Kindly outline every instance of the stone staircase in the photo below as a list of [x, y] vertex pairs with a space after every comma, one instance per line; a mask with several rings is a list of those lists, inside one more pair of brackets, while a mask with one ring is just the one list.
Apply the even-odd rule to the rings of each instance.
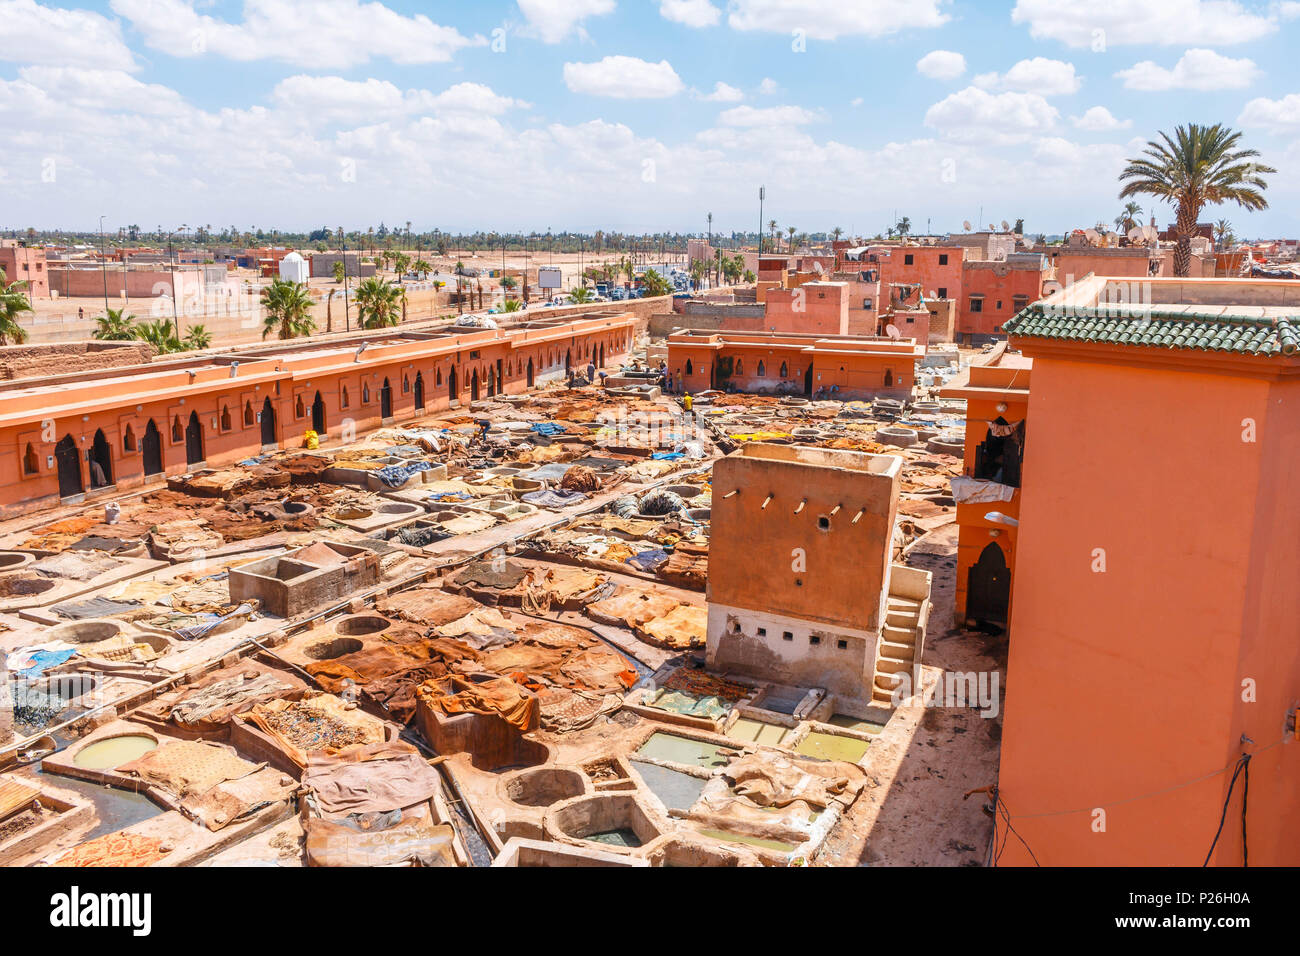
[[885, 622], [878, 645], [873, 676], [872, 701], [883, 706], [892, 706], [892, 693], [905, 680], [909, 681], [908, 692], [914, 692], [919, 683], [921, 658], [924, 647], [924, 637], [930, 609], [930, 572], [894, 564], [891, 570], [890, 589], [887, 599]]

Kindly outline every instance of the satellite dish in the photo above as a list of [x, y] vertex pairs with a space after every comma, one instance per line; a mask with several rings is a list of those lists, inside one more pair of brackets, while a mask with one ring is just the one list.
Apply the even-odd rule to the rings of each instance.
[[970, 232], [972, 228], [972, 223], [968, 220], [963, 220], [963, 227], [966, 232]]
[[937, 299], [936, 291], [932, 289], [927, 293], [927, 297], [931, 299]]
[[1010, 227], [1008, 222], [1005, 219], [1001, 221], [1001, 227], [1003, 232], [1009, 231]]
[[1095, 243], [1101, 238], [1100, 234], [1094, 229], [1089, 228], [1085, 232], [1085, 237], [1091, 242]]
[[1153, 225], [1149, 225], [1143, 228], [1145, 236], [1148, 241], [1153, 241], [1157, 239], [1159, 233], [1157, 228]]
[[892, 339], [900, 339], [901, 334], [897, 327], [892, 324], [886, 326], [886, 334]]
[[1127, 237], [1131, 242], [1138, 243], [1145, 240], [1145, 231], [1143, 227], [1135, 226], [1126, 233]]
[[1105, 238], [1108, 244], [1113, 244], [1117, 243], [1120, 237], [1117, 233], [1111, 232], [1105, 233]]
[[988, 228], [990, 232], [996, 231], [996, 227], [993, 223], [989, 223]]

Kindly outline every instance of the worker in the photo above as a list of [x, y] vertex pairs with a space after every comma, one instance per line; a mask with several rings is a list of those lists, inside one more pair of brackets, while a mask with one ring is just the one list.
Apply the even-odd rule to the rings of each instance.
[[476, 419], [475, 422], [479, 429], [477, 437], [480, 442], [486, 442], [491, 425], [490, 419]]
[[597, 380], [595, 376], [596, 368], [594, 362], [589, 360], [587, 367], [587, 377], [588, 383], [593, 383]]
[[688, 392], [684, 397], [683, 403], [685, 411], [689, 413], [692, 410], [693, 398]]

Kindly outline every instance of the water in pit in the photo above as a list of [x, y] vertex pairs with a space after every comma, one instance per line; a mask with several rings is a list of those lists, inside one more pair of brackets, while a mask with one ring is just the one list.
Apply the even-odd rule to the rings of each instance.
[[618, 847], [633, 848], [642, 846], [642, 841], [631, 828], [617, 828], [612, 830], [593, 833], [582, 838], [590, 842]]
[[112, 737], [94, 742], [81, 749], [73, 759], [75, 766], [85, 769], [109, 770], [130, 762], [157, 748], [159, 742], [151, 736], [140, 734], [131, 734]]
[[825, 760], [835, 760], [856, 763], [863, 757], [869, 746], [868, 742], [849, 737], [818, 732], [810, 732], [795, 748], [798, 753]]
[[836, 714], [831, 716], [828, 723], [843, 728], [870, 734], [880, 734], [886, 725], [842, 714]]
[[741, 717], [735, 722], [727, 733], [729, 737], [740, 740], [775, 746], [780, 745], [789, 732], [788, 728], [748, 718]]
[[636, 769], [648, 787], [663, 803], [670, 810], [687, 810], [698, 800], [707, 780], [674, 770], [651, 764], [636, 762]]
[[41, 776], [45, 777], [51, 787], [74, 792], [93, 804], [98, 818], [98, 823], [81, 841], [87, 841], [103, 835], [117, 831], [160, 815], [165, 811], [143, 794], [102, 785], [42, 771]]
[[717, 745], [664, 732], [655, 732], [637, 752], [643, 756], [681, 764], [709, 768], [724, 766], [729, 759]]
[[794, 845], [775, 840], [718, 830], [703, 829], [699, 831], [702, 835], [727, 842], [744, 844], [777, 851], [777, 852], [788, 853], [795, 849]]

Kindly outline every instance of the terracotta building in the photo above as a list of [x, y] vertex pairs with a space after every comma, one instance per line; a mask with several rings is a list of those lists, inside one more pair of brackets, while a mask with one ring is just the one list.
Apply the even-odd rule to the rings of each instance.
[[882, 397], [908, 398], [914, 382], [916, 360], [924, 355], [924, 347], [910, 339], [887, 337], [822, 336], [794, 333], [709, 332], [696, 330], [678, 330], [668, 337], [668, 369], [678, 390], [697, 392], [715, 388], [769, 394], [831, 395], [847, 399]]
[[[870, 706], [882, 635], [914, 640], [914, 660], [919, 661], [929, 603], [929, 574], [890, 564], [902, 461], [898, 457], [808, 447], [753, 443], [715, 463], [708, 600], [707, 659], [710, 669], [800, 687], [822, 687], [836, 696], [836, 708], [851, 713], [854, 705]], [[916, 598], [892, 600], [910, 587]], [[907, 629], [899, 617], [907, 603]]]
[[[1091, 277], [1036, 304], [1008, 323], [1010, 342], [1034, 361], [1027, 416], [1034, 423], [1023, 466], [999, 791], [1019, 838], [1008, 839], [1001, 863], [1056, 865], [1243, 865], [1264, 865], [1300, 865], [1300, 751], [1294, 730], [1300, 698], [1300, 467], [1300, 281], [1153, 278], [1150, 304], [1113, 308], [1107, 286], [1119, 280]], [[1248, 756], [1249, 784], [1238, 772]]]
[[1005, 322], [1042, 296], [1044, 283], [1052, 274], [1046, 258], [1038, 254], [1014, 253], [1001, 260], [967, 260], [963, 265], [962, 291], [959, 300], [957, 331], [960, 341], [968, 345], [991, 341], [1003, 336]]
[[564, 376], [567, 369], [593, 361], [600, 367], [623, 359], [631, 344], [636, 320], [632, 314], [598, 313], [580, 319], [527, 322], [503, 330], [369, 333], [320, 341], [285, 342], [188, 359], [0, 383], [0, 516], [6, 517], [58, 504], [60, 500], [103, 495], [142, 484], [146, 479], [239, 461], [269, 447], [298, 447], [307, 428], [327, 438], [358, 434], [388, 422], [434, 412], [498, 393], [515, 393]]
[[29, 299], [50, 297], [50, 289], [45, 252], [39, 248], [7, 244], [0, 246], [0, 267], [4, 272], [8, 282], [27, 282], [25, 293]]
[[844, 282], [806, 281], [791, 289], [769, 289], [766, 295], [764, 323], [769, 331], [782, 332], [800, 332], [824, 335], [844, 335], [848, 333], [849, 287]]
[[1026, 422], [1032, 360], [1007, 350], [1007, 342], [1000, 342], [991, 352], [980, 356], [939, 392], [942, 397], [967, 401], [963, 478], [953, 482], [959, 538], [955, 585], [955, 619], [959, 627], [968, 623], [1008, 624], [1013, 582], [1022, 477], [1022, 464], [1027, 434]]

